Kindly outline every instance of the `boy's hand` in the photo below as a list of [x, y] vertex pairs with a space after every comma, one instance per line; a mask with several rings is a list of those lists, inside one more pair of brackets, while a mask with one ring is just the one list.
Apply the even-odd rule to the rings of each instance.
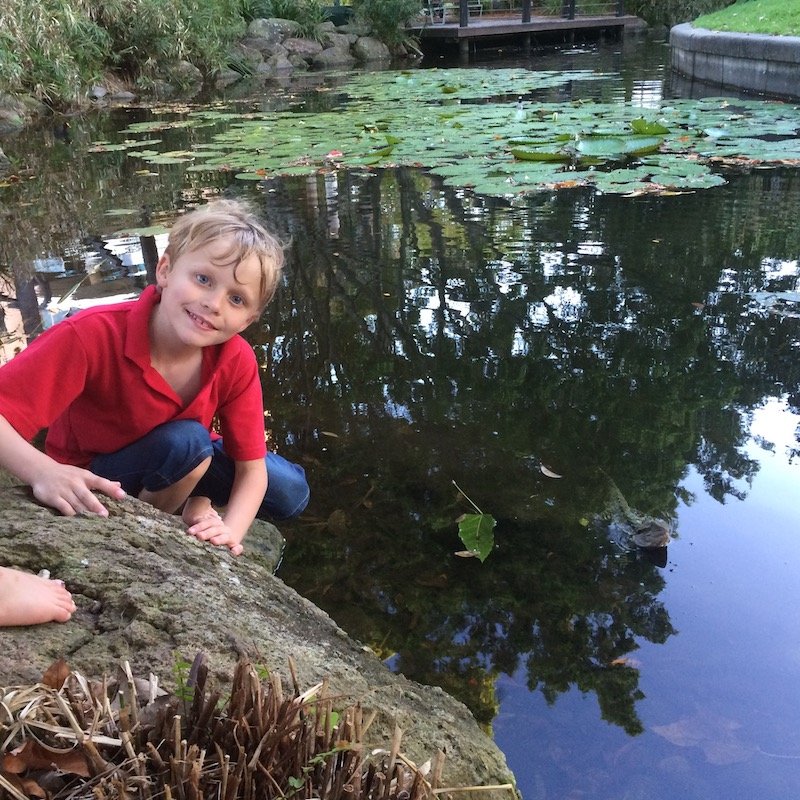
[[238, 535], [230, 528], [226, 524], [217, 511], [211, 505], [209, 499], [202, 497], [193, 497], [188, 499], [184, 507], [182, 515], [187, 526], [187, 533], [202, 541], [207, 541], [215, 545], [228, 547], [233, 555], [238, 556], [243, 552], [242, 535]]
[[233, 555], [238, 556], [243, 552], [242, 537], [229, 528], [223, 519], [219, 515], [215, 517], [210, 516], [186, 529], [189, 534], [202, 541], [207, 541], [214, 545], [228, 547]]
[[40, 471], [30, 484], [35, 498], [66, 516], [73, 516], [80, 513], [92, 513], [107, 518], [109, 512], [92, 492], [98, 491], [112, 498], [123, 499], [126, 495], [119, 482], [103, 478], [85, 469], [53, 462], [52, 466]]

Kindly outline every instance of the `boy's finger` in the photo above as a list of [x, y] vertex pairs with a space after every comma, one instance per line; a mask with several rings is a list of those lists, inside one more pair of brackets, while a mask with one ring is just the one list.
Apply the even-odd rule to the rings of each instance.
[[104, 517], [108, 517], [108, 511], [103, 504], [99, 501], [95, 495], [90, 492], [89, 491], [85, 497], [78, 497], [78, 504], [73, 504], [78, 512], [84, 511], [97, 514]]

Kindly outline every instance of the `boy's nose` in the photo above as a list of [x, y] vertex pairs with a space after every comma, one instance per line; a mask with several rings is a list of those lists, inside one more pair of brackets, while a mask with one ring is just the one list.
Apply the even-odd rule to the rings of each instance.
[[212, 291], [205, 294], [202, 301], [204, 306], [210, 310], [215, 311], [219, 309], [222, 298], [221, 292]]

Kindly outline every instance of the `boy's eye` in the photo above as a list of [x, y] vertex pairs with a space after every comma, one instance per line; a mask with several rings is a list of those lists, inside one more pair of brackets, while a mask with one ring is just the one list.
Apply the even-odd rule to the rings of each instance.
[[210, 283], [210, 278], [206, 275], [201, 273], [197, 273], [196, 278], [197, 282], [203, 285]]
[[230, 299], [233, 304], [239, 306], [244, 305], [245, 301], [244, 298], [238, 295], [232, 295]]

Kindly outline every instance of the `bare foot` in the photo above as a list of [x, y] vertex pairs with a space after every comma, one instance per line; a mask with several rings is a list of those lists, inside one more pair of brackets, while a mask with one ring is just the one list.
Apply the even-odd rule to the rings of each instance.
[[220, 519], [220, 515], [212, 506], [210, 499], [205, 497], [197, 496], [188, 498], [185, 503], [182, 512], [182, 518], [187, 527], [190, 527], [205, 519], [214, 518]]
[[62, 622], [69, 620], [76, 608], [71, 595], [64, 587], [61, 581], [53, 580], [10, 568], [0, 567], [0, 626], [16, 626], [40, 624], [53, 621]]

